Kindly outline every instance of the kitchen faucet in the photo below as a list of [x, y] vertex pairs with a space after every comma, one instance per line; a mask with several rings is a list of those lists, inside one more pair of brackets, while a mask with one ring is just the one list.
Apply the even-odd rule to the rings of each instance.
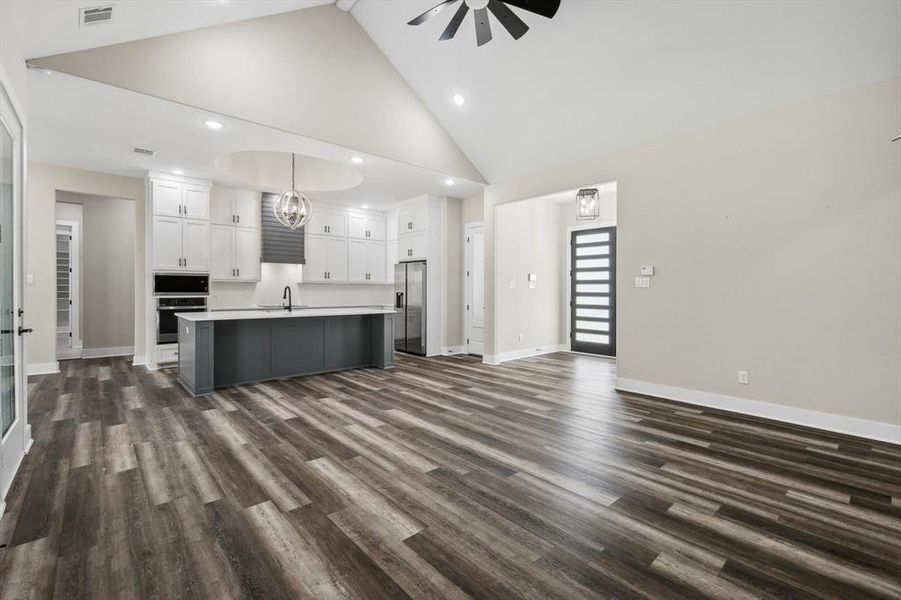
[[[283, 293], [283, 308], [287, 308], [288, 312], [292, 311], [293, 302], [292, 301], [292, 292], [290, 286], [285, 286]], [[284, 306], [284, 302], [287, 298], [287, 307]]]

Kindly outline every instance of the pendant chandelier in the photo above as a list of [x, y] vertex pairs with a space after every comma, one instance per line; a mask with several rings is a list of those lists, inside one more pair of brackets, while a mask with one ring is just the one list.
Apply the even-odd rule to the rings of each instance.
[[293, 230], [295, 230], [305, 225], [310, 219], [312, 212], [312, 204], [309, 198], [299, 192], [295, 188], [295, 156], [293, 152], [291, 155], [291, 186], [289, 190], [282, 193], [274, 204], [274, 213], [277, 220], [283, 225]]
[[576, 197], [577, 211], [577, 219], [582, 220], [586, 220], [597, 219], [599, 215], [599, 190], [596, 188], [579, 189]]

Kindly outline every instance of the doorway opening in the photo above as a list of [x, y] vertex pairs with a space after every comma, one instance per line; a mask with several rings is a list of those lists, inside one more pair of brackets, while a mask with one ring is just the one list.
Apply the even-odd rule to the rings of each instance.
[[56, 353], [59, 360], [78, 358], [93, 358], [134, 355], [135, 339], [135, 269], [136, 209], [134, 200], [58, 190], [56, 194]]

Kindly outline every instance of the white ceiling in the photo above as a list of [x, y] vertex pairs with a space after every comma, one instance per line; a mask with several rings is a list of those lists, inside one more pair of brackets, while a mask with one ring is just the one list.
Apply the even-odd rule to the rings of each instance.
[[[0, 0], [11, 5], [15, 24], [27, 59], [102, 46], [238, 21], [326, 4], [331, 4], [333, 0], [108, 0]], [[79, 28], [79, 9], [113, 5], [113, 20], [109, 23]]]
[[[494, 40], [481, 48], [476, 47], [471, 11], [454, 40], [437, 40], [455, 10], [447, 10], [416, 28], [404, 23], [437, 4], [437, 0], [408, 0], [401, 2], [359, 1], [351, 12], [489, 182], [596, 156], [614, 150], [705, 127], [780, 106], [901, 75], [901, 3], [886, 1], [811, 2], [785, 1], [726, 2], [565, 0], [553, 21], [513, 7], [532, 30], [516, 42], [491, 18]], [[466, 104], [460, 108], [450, 100], [455, 92], [465, 95]]]
[[[39, 69], [28, 72], [28, 92], [29, 158], [35, 161], [121, 175], [140, 177], [151, 170], [167, 172], [178, 168], [188, 176], [209, 179], [224, 185], [244, 187], [241, 181], [217, 170], [214, 164], [217, 157], [234, 152], [253, 150], [293, 152], [346, 164], [356, 152], [334, 145], [239, 120], [228, 119], [190, 107], [60, 73], [47, 74]], [[398, 201], [427, 193], [465, 197], [478, 193], [482, 185], [458, 179], [453, 186], [445, 186], [443, 174], [378, 157], [363, 155], [367, 162], [354, 168], [363, 174], [363, 183], [355, 188], [338, 192], [318, 192], [309, 194], [314, 201], [353, 206], [367, 205], [373, 209], [389, 209]], [[212, 117], [226, 123], [221, 131], [210, 131], [203, 122]], [[135, 146], [157, 150], [157, 156], [149, 157], [133, 153]], [[283, 191], [259, 185], [261, 191]]]

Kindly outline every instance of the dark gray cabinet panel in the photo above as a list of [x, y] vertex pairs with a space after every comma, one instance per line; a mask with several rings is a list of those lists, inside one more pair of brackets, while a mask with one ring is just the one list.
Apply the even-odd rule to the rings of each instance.
[[289, 319], [274, 321], [272, 329], [272, 377], [284, 377], [302, 373], [320, 372], [326, 370], [324, 356], [324, 344], [326, 319], [305, 319]]
[[271, 379], [363, 367], [391, 368], [394, 364], [392, 331], [394, 314], [231, 320], [190, 323], [180, 319], [179, 334], [179, 380], [194, 395], [208, 393], [219, 387]]
[[214, 360], [214, 379], [216, 387], [259, 380], [261, 375], [269, 374], [271, 370], [271, 354], [270, 341], [272, 320], [248, 320], [244, 321], [215, 321]]

